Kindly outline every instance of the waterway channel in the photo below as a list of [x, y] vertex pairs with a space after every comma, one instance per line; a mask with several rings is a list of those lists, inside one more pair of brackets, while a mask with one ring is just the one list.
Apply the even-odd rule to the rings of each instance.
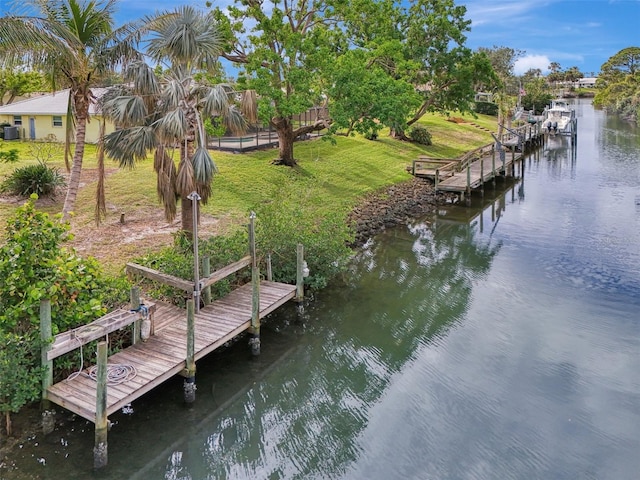
[[93, 426], [80, 419], [63, 422], [52, 435], [24, 447], [5, 473], [9, 478], [198, 479], [561, 479], [638, 480], [640, 457], [640, 130], [593, 109], [589, 100], [577, 100], [578, 133], [576, 146], [558, 136], [524, 159], [520, 180], [486, 185], [484, 198], [474, 194], [472, 205], [442, 208], [438, 214], [376, 236], [357, 254], [348, 273], [308, 301], [301, 313], [292, 305], [273, 316], [263, 329], [262, 356], [250, 361], [246, 344], [240, 342], [198, 364], [197, 400], [193, 409], [182, 406], [181, 379], [171, 380], [116, 416], [109, 437], [109, 468], [92, 473]]

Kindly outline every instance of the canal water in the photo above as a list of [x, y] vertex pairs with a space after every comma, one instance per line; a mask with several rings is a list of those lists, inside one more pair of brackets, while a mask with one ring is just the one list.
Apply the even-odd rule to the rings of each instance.
[[589, 101], [579, 100], [577, 145], [557, 136], [522, 162], [521, 179], [486, 185], [484, 199], [475, 194], [472, 206], [453, 206], [373, 238], [353, 261], [349, 272], [312, 298], [300, 312], [293, 305], [282, 310], [263, 327], [262, 357], [250, 361], [244, 341], [198, 364], [197, 402], [190, 410], [182, 405], [181, 381], [177, 377], [111, 419], [116, 422], [109, 435], [109, 468], [99, 473], [92, 472], [93, 426], [82, 420], [64, 421], [53, 434], [21, 449], [7, 478], [204, 479], [589, 479], [633, 480], [640, 478], [640, 130], [594, 110]]

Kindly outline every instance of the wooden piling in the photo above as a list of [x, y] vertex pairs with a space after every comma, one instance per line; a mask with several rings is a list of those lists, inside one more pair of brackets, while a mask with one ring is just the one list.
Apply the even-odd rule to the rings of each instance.
[[194, 298], [187, 300], [187, 342], [186, 363], [186, 367], [183, 373], [185, 379], [183, 385], [185, 403], [193, 403], [195, 400], [195, 393], [196, 389], [195, 380], [196, 367], [195, 362], [195, 303]]
[[97, 385], [96, 394], [96, 408], [94, 454], [94, 468], [99, 469], [107, 466], [108, 460], [108, 452], [107, 441], [108, 429], [107, 406], [107, 341], [100, 341], [97, 346], [97, 366], [96, 381]]
[[271, 253], [268, 253], [266, 259], [267, 279], [267, 281], [273, 281], [272, 268], [272, 266]]
[[[131, 310], [138, 311], [140, 308], [140, 294], [138, 286], [133, 286], [130, 291], [130, 306]], [[142, 320], [138, 319], [133, 322], [132, 344], [138, 344], [141, 340], [141, 334], [140, 336], [141, 328], [141, 321]]]
[[296, 281], [296, 295], [293, 301], [302, 302], [304, 297], [304, 248], [302, 244], [298, 244], [297, 246]]
[[467, 205], [470, 205], [471, 201], [471, 172], [470, 165], [467, 165], [467, 182], [466, 189], [467, 197], [466, 201]]
[[49, 408], [49, 403], [47, 397], [47, 390], [53, 383], [53, 360], [47, 360], [47, 353], [51, 347], [52, 335], [51, 312], [51, 304], [49, 299], [45, 299], [40, 301], [40, 331], [42, 344], [41, 349], [41, 363], [45, 371], [42, 378], [42, 392], [43, 406], [45, 410]]
[[252, 307], [251, 326], [249, 330], [250, 336], [250, 344], [252, 356], [256, 356], [260, 355], [260, 317], [259, 313], [260, 297], [260, 276], [257, 258], [255, 239], [255, 213], [251, 211], [249, 227], [249, 243], [251, 259], [252, 287]]
[[[211, 274], [210, 259], [209, 255], [202, 258], [202, 262], [203, 278], [208, 278]], [[203, 289], [202, 294], [203, 302], [205, 306], [211, 304], [211, 286], [209, 285]]]
[[480, 161], [480, 181], [481, 195], [484, 195], [484, 158], [481, 158]]

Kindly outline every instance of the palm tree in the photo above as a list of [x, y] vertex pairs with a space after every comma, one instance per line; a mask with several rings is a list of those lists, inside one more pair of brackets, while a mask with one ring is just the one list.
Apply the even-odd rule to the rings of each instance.
[[[27, 12], [37, 12], [33, 15], [11, 14], [0, 18], [0, 60], [9, 65], [19, 61], [35, 69], [47, 72], [50, 76], [54, 88], [58, 85], [70, 88], [67, 121], [67, 132], [65, 158], [70, 175], [63, 211], [64, 218], [74, 209], [79, 185], [85, 146], [86, 125], [89, 120], [89, 107], [95, 99], [91, 89], [101, 75], [130, 59], [142, 58], [134, 48], [134, 43], [138, 38], [132, 25], [113, 30], [113, 19], [116, 0], [24, 0], [22, 4]], [[69, 164], [70, 146], [75, 140], [75, 146], [71, 168]]]
[[148, 153], [154, 151], [154, 168], [157, 174], [157, 191], [168, 221], [175, 219], [177, 199], [181, 202], [182, 230], [193, 233], [194, 220], [191, 200], [187, 197], [195, 190], [205, 204], [210, 199], [213, 176], [218, 170], [207, 149], [204, 120], [213, 116], [223, 120], [228, 128], [236, 132], [243, 131], [245, 120], [236, 105], [236, 94], [230, 86], [225, 84], [210, 85], [197, 81], [197, 74], [216, 66], [221, 44], [216, 22], [211, 14], [206, 15], [189, 6], [182, 6], [171, 12], [164, 12], [144, 20], [145, 30], [142, 34], [149, 37], [146, 53], [153, 60], [166, 65], [167, 69], [160, 74], [144, 62], [131, 63], [125, 72], [125, 84], [113, 88], [106, 96], [102, 108], [105, 116], [113, 120], [119, 128], [114, 132], [105, 136], [104, 145], [107, 155], [119, 162], [121, 167], [133, 167], [137, 161], [146, 158]]

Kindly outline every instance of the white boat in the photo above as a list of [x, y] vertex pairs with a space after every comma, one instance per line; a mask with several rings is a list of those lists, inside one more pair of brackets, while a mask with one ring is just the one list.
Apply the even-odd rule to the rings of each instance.
[[576, 123], [575, 111], [569, 107], [569, 104], [563, 100], [553, 100], [550, 107], [547, 108], [543, 113], [542, 130], [544, 133], [555, 134], [571, 134], [575, 131]]

